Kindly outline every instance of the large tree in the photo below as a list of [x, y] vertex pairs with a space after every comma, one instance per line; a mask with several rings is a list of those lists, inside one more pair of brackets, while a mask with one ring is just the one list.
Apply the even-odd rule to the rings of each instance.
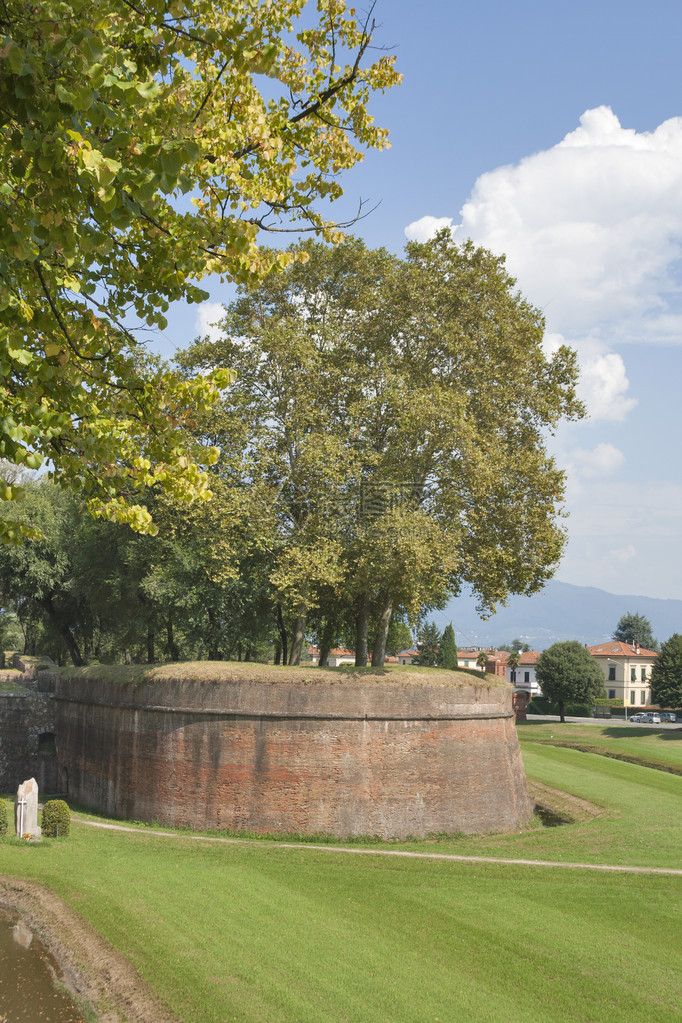
[[587, 703], [605, 696], [604, 679], [601, 669], [590, 653], [577, 641], [563, 641], [552, 645], [540, 655], [536, 664], [536, 677], [544, 696], [559, 704], [560, 720], [565, 722], [564, 709], [566, 703]]
[[[176, 497], [195, 499], [207, 496], [205, 466], [216, 454], [203, 452], [203, 463], [184, 431], [190, 407], [212, 402], [228, 377], [226, 370], [192, 382], [144, 364], [140, 356], [140, 330], [163, 325], [170, 302], [183, 298], [194, 303], [208, 297], [196, 283], [209, 273], [250, 285], [276, 266], [288, 265], [295, 254], [259, 249], [258, 232], [304, 228], [334, 240], [336, 227], [320, 206], [341, 196], [339, 173], [355, 165], [366, 147], [383, 148], [387, 133], [374, 124], [366, 106], [372, 91], [391, 87], [398, 79], [388, 55], [370, 61], [373, 21], [359, 21], [342, 0], [320, 0], [316, 17], [296, 0], [7, 0], [0, 5], [0, 274], [0, 457], [35, 468], [47, 457], [54, 472], [86, 489], [90, 509], [151, 531], [150, 515], [133, 497], [137, 487], [163, 486]], [[4, 536], [15, 539], [26, 527], [4, 519]], [[0, 480], [0, 498], [17, 497], [17, 489]]]
[[[273, 542], [273, 585], [295, 619], [292, 661], [300, 653], [306, 620], [325, 593], [324, 607], [356, 616], [356, 663], [365, 664], [370, 632], [374, 632], [373, 664], [383, 663], [391, 616], [398, 610], [414, 622], [468, 582], [477, 591], [482, 609], [490, 611], [511, 592], [532, 593], [550, 576], [562, 550], [564, 535], [557, 521], [557, 507], [563, 495], [563, 476], [546, 452], [545, 438], [563, 416], [578, 417], [583, 411], [575, 396], [576, 366], [573, 354], [564, 347], [548, 358], [542, 349], [543, 320], [518, 294], [501, 258], [467, 243], [459, 247], [444, 233], [426, 244], [409, 243], [404, 260], [351, 239], [333, 251], [315, 242], [294, 247], [294, 264], [232, 304], [223, 323], [225, 338], [197, 342], [181, 359], [188, 371], [229, 364], [238, 370], [237, 381], [226, 391], [218, 432], [207, 431], [207, 442], [219, 442], [225, 453], [217, 468], [239, 486], [251, 486], [256, 478], [270, 484], [279, 518]], [[507, 402], [509, 378], [515, 381], [515, 403]]]
[[658, 656], [654, 664], [651, 675], [651, 684], [652, 698], [659, 706], [670, 707], [682, 707], [682, 635], [675, 633], [666, 641], [662, 645]]
[[645, 649], [658, 651], [658, 642], [654, 637], [651, 623], [646, 617], [638, 613], [627, 612], [621, 616], [611, 638], [629, 644], [638, 644]]

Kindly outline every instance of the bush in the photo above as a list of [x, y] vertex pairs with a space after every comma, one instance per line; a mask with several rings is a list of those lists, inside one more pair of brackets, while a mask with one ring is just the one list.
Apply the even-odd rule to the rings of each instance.
[[7, 806], [6, 802], [0, 798], [0, 836], [5, 835], [8, 829]]
[[42, 818], [42, 835], [45, 837], [64, 837], [68, 836], [70, 829], [70, 813], [68, 805], [62, 800], [57, 799], [46, 802], [43, 809]]

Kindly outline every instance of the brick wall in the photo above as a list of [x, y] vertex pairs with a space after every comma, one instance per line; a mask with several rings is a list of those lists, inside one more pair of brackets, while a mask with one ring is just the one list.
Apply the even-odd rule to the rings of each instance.
[[463, 683], [428, 685], [388, 680], [309, 681], [300, 678], [257, 681], [194, 682], [179, 679], [125, 686], [66, 676], [58, 678], [56, 692], [59, 744], [59, 767], [72, 799], [96, 810], [123, 817], [205, 829], [237, 828], [265, 832], [327, 833], [340, 837], [367, 834], [386, 838], [442, 832], [509, 831], [528, 819], [531, 811], [511, 707], [512, 691], [508, 686]]
[[0, 792], [15, 793], [19, 784], [32, 777], [36, 779], [41, 793], [55, 793], [58, 789], [56, 752], [48, 737], [55, 734], [54, 700], [49, 696], [36, 693], [23, 695], [0, 694]]

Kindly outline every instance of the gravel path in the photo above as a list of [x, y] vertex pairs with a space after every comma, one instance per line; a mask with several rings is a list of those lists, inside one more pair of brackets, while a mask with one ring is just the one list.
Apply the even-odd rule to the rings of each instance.
[[[468, 863], [513, 865], [586, 870], [639, 874], [654, 874], [682, 876], [682, 869], [646, 867], [623, 865], [595, 864], [575, 862], [552, 861], [453, 854], [364, 848], [351, 846], [321, 845], [308, 843], [274, 842], [267, 843], [258, 839], [257, 845], [266, 845], [270, 849], [293, 849], [320, 852], [450, 861]], [[152, 829], [143, 829], [101, 822], [89, 821], [73, 816], [72, 820], [88, 826], [109, 830], [121, 831], [139, 835], [149, 835], [171, 839], [183, 838], [188, 840], [215, 843], [250, 845], [256, 844], [256, 840], [213, 836], [181, 835], [176, 832], [168, 832]]]

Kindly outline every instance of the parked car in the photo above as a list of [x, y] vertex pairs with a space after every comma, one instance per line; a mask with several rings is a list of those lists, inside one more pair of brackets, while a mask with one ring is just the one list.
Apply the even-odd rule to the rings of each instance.
[[647, 723], [654, 724], [661, 724], [661, 718], [659, 714], [654, 712], [649, 712], [644, 715], [644, 717]]
[[669, 712], [661, 712], [660, 717], [661, 722], [670, 722], [674, 723], [677, 722], [677, 717], [675, 713]]
[[640, 723], [644, 722], [648, 720], [648, 715], [644, 713], [638, 713], [630, 716], [628, 719], [631, 723]]

